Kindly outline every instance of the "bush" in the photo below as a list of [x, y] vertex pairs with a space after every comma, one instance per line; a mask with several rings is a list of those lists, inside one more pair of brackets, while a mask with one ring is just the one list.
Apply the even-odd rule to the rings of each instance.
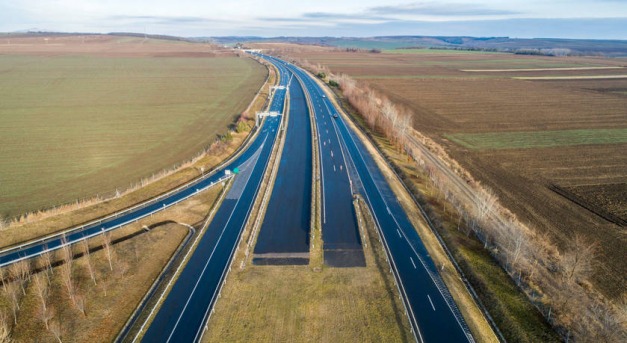
[[239, 120], [237, 124], [236, 129], [235, 129], [237, 133], [241, 133], [249, 130], [250, 128], [248, 124], [243, 120]]
[[319, 72], [316, 76], [321, 79], [325, 79], [326, 77], [326, 73], [322, 72]]
[[332, 80], [331, 79], [328, 83], [330, 86], [338, 88], [336, 87], [339, 87], [339, 85], [336, 81]]
[[231, 132], [232, 131], [227, 131], [227, 133], [223, 135], [220, 136], [220, 141], [226, 143], [231, 142], [233, 138]]

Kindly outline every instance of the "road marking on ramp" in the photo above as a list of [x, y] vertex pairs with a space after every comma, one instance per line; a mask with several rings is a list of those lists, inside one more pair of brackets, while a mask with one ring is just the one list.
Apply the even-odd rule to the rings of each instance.
[[432, 307], [433, 311], [437, 311], [436, 310], [432, 301], [429, 295], [427, 295], [429, 301]]
[[415, 263], [414, 262], [413, 258], [411, 257], [410, 256], [410, 260], [415, 270], [417, 268]]

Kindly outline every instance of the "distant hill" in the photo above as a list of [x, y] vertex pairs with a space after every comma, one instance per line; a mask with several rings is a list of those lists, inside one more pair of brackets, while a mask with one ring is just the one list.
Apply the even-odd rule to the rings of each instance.
[[[558, 56], [586, 56], [627, 57], [627, 40], [560, 39], [554, 38], [542, 38], [526, 39], [503, 37], [438, 36], [386, 36], [364, 37], [288, 37], [284, 36], [267, 38], [254, 36], [193, 37], [182, 37], [163, 35], [125, 32], [113, 32], [106, 35], [143, 37], [166, 40], [212, 43], [233, 46], [237, 43], [272, 42], [328, 46], [342, 48], [372, 50], [370, 49], [386, 50], [416, 48], [435, 49], [473, 50], [507, 52], [521, 54]], [[32, 36], [98, 35], [104, 35], [99, 33], [76, 33], [54, 32], [32, 29], [1, 34], [0, 37], [5, 36], [23, 37]]]
[[494, 51], [524, 54], [551, 55], [588, 56], [627, 57], [627, 41], [623, 40], [560, 39], [549, 38], [522, 39], [505, 37], [427, 36], [385, 36], [361, 38], [349, 37], [281, 37], [264, 38], [260, 37], [212, 37], [213, 41], [219, 44], [230, 45], [237, 43], [262, 42], [277, 42], [331, 46], [343, 48], [374, 49], [380, 49], [384, 50], [410, 48], [427, 48]]

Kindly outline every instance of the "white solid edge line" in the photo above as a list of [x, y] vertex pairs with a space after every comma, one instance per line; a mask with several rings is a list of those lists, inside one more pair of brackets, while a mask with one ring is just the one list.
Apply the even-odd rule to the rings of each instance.
[[[201, 273], [196, 282], [194, 287], [187, 300], [184, 307], [181, 311], [177, 320], [168, 337], [167, 342], [171, 340], [172, 336], [176, 330], [180, 321], [194, 294], [210, 262], [215, 251], [218, 246], [229, 223], [235, 211], [232, 211], [230, 215], [222, 230], [220, 235]], [[254, 154], [260, 154], [261, 151], [267, 140], [267, 135], [266, 137], [256, 153]], [[245, 184], [244, 183], [244, 188], [246, 187], [250, 179], [252, 172], [249, 174]], [[233, 208], [234, 210], [241, 199], [241, 195], [237, 201]], [[258, 159], [259, 155], [255, 158]]]

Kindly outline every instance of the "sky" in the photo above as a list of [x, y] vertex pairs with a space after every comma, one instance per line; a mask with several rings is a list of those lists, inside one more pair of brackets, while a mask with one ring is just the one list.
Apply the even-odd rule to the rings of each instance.
[[627, 39], [627, 0], [445, 0], [441, 1], [363, 0], [281, 0], [266, 1], [242, 0], [5, 0], [0, 0], [0, 32], [31, 30], [71, 32], [132, 32], [192, 37], [205, 36], [314, 36], [361, 37], [391, 35], [496, 36], [507, 36], [515, 38], [566, 38]]

